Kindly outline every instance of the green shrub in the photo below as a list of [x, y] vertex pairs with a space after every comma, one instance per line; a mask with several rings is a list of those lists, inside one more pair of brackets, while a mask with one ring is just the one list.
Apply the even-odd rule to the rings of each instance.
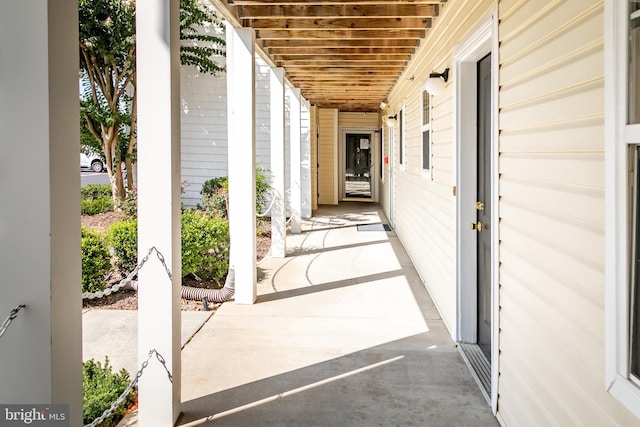
[[263, 211], [267, 193], [271, 189], [269, 182], [268, 171], [261, 168], [256, 168], [256, 209], [257, 213], [261, 213]]
[[[221, 218], [208, 216], [199, 211], [185, 210], [181, 217], [182, 225], [181, 229], [182, 247], [182, 277], [192, 273], [202, 279], [220, 282], [227, 276], [229, 257], [229, 231], [227, 221]], [[117, 267], [127, 273], [133, 270], [137, 263], [137, 220], [128, 220], [112, 224], [108, 232], [109, 245], [113, 248]]]
[[81, 235], [82, 261], [82, 284], [83, 292], [95, 292], [105, 288], [105, 276], [109, 271], [111, 267], [110, 260], [110, 255], [105, 240], [101, 235], [86, 228], [82, 228]]
[[117, 267], [124, 272], [129, 273], [137, 266], [137, 219], [132, 219], [114, 223], [109, 229], [107, 234], [109, 246], [113, 248]]
[[193, 274], [202, 279], [222, 282], [228, 272], [229, 254], [229, 233], [227, 221], [221, 218], [208, 216], [199, 211], [185, 210], [182, 214], [182, 226], [181, 230], [182, 240], [182, 277]]
[[227, 209], [228, 197], [228, 193], [226, 189], [219, 188], [211, 195], [203, 196], [202, 200], [203, 204], [203, 209], [211, 215], [223, 218], [226, 218], [228, 213]]
[[129, 219], [133, 219], [137, 217], [137, 191], [135, 187], [132, 189], [127, 191], [127, 197], [123, 200], [121, 200], [119, 204], [119, 208], [121, 212], [124, 217]]
[[[227, 207], [228, 199], [228, 176], [209, 179], [204, 183], [201, 191], [203, 206], [204, 209], [217, 216], [226, 217], [228, 211]], [[269, 177], [268, 171], [258, 167], [256, 170], [256, 212], [261, 213], [265, 207], [265, 203], [268, 191], [270, 190]]]
[[[83, 414], [84, 424], [89, 424], [102, 415], [111, 405], [126, 389], [130, 382], [129, 375], [125, 369], [123, 369], [117, 373], [113, 373], [107, 357], [105, 357], [104, 365], [92, 359], [88, 360], [83, 363]], [[130, 394], [120, 407], [116, 409], [113, 415], [100, 425], [115, 425], [124, 415], [126, 410], [135, 399], [135, 392]]]
[[215, 177], [208, 180], [203, 183], [202, 188], [200, 194], [204, 197], [208, 196], [212, 196], [217, 191], [215, 190], [221, 189], [228, 190], [228, 179], [227, 175], [222, 177]]
[[114, 208], [112, 199], [110, 195], [108, 198], [88, 199], [81, 199], [81, 214], [86, 215], [94, 215], [106, 212], [113, 211]]
[[112, 192], [110, 184], [89, 184], [81, 188], [81, 197], [84, 198], [96, 199], [104, 197], [112, 197]]
[[81, 213], [85, 215], [94, 215], [100, 213], [111, 211], [114, 209], [111, 188], [110, 184], [90, 184], [81, 188]]

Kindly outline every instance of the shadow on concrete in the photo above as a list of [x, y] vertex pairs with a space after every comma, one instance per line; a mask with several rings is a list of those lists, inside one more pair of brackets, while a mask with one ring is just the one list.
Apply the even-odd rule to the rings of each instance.
[[[237, 427], [242, 426], [363, 426], [498, 426], [496, 421], [452, 343], [437, 337], [447, 336], [443, 331], [431, 331], [331, 360], [229, 389], [183, 403], [178, 426], [204, 425]], [[215, 382], [215, 372], [210, 379]]]

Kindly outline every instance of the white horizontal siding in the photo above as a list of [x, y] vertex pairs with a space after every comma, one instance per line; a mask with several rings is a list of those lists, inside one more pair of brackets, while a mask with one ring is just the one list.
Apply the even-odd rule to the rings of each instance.
[[[183, 206], [194, 207], [201, 202], [200, 190], [205, 181], [214, 177], [226, 176], [228, 168], [227, 147], [226, 77], [224, 73], [217, 77], [199, 74], [191, 67], [181, 67], [181, 154], [182, 180], [186, 182], [182, 196]], [[260, 58], [256, 58], [256, 166], [265, 170], [268, 177], [270, 176], [270, 92], [269, 66]], [[289, 189], [289, 177], [287, 173], [286, 184]], [[287, 144], [287, 161], [289, 161], [289, 148]], [[288, 129], [285, 134], [288, 141]], [[308, 118], [305, 125], [308, 129]], [[286, 122], [288, 127], [288, 114]]]
[[[486, 15], [494, 5], [493, 1], [464, 0], [445, 4], [441, 8], [441, 13], [405, 71], [388, 97], [389, 103], [388, 115], [395, 115], [404, 104], [406, 144], [405, 149], [406, 161], [403, 167], [399, 167], [399, 125], [389, 130], [395, 132], [395, 230], [402, 241], [432, 297], [447, 327], [451, 330], [455, 321], [455, 268], [453, 232], [455, 228], [453, 188], [456, 184], [454, 175], [453, 108], [451, 81], [446, 84], [444, 94], [432, 98], [432, 174], [424, 174], [422, 168], [422, 115], [423, 85], [431, 71], [440, 72], [451, 65], [454, 46], [463, 41]], [[385, 184], [384, 192], [389, 192]], [[388, 150], [388, 138], [385, 144]], [[388, 210], [388, 199], [385, 204]]]
[[332, 109], [318, 109], [318, 126], [319, 126], [318, 139], [318, 204], [337, 204], [337, 198], [335, 192], [336, 177], [335, 168], [335, 139], [337, 123], [336, 122], [336, 110]]
[[504, 0], [499, 3], [500, 25], [500, 159], [499, 163], [500, 181], [500, 346], [499, 415], [507, 425], [529, 426], [550, 425], [575, 426], [639, 426], [640, 422], [619, 405], [605, 390], [604, 359], [604, 188], [603, 118], [604, 105], [603, 82], [603, 3], [598, 0], [557, 0], [545, 2]]
[[199, 74], [193, 67], [181, 67], [181, 174], [183, 182], [186, 181], [182, 198], [183, 206], [194, 207], [201, 201], [200, 191], [203, 183], [213, 177], [226, 175], [227, 167], [227, 144], [226, 79], [224, 75], [217, 77], [205, 74]]

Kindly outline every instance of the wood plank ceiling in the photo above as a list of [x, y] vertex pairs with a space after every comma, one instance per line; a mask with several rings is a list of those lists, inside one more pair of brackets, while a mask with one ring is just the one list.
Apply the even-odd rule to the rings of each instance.
[[213, 2], [217, 8], [224, 7], [223, 14], [245, 27], [255, 28], [257, 43], [276, 66], [284, 68], [290, 82], [301, 91], [302, 95], [313, 104], [323, 108], [336, 108], [342, 111], [376, 111], [388, 94], [440, 10], [440, 4], [447, 0], [222, 0]]

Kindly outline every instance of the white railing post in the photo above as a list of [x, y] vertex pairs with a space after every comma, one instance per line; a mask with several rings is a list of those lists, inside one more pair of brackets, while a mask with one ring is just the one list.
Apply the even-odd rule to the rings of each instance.
[[138, 124], [137, 133], [138, 165], [137, 169], [138, 197], [138, 249], [139, 259], [147, 255], [150, 248], [155, 246], [162, 255], [172, 275], [172, 280], [154, 252], [139, 273], [138, 308], [138, 359], [141, 364], [153, 348], [161, 354], [173, 376], [173, 382], [169, 381], [166, 371], [156, 359], [152, 359], [139, 382], [138, 419], [140, 425], [169, 426], [174, 424], [180, 412], [180, 298], [181, 276], [180, 201], [180, 127], [179, 10], [179, 0], [151, 0], [137, 3], [137, 92]]
[[231, 243], [230, 252], [230, 268], [235, 269], [235, 302], [242, 304], [253, 304], [257, 296], [256, 247], [256, 224], [255, 181], [256, 165], [255, 156], [256, 152], [255, 107], [255, 31], [250, 28], [237, 28], [227, 25], [227, 97], [228, 119], [228, 162], [229, 192], [229, 222]]

